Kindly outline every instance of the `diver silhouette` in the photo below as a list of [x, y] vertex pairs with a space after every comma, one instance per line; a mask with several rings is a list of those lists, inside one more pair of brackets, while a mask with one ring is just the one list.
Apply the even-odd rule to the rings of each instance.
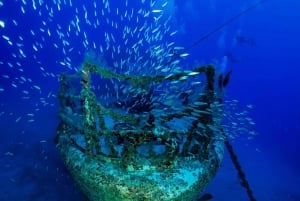
[[238, 44], [242, 46], [243, 45], [248, 45], [252, 47], [255, 46], [255, 42], [254, 38], [242, 36], [238, 35], [240, 36], [236, 36], [235, 39]]
[[114, 106], [118, 108], [120, 108], [127, 109], [128, 113], [132, 113], [139, 114], [144, 112], [148, 112], [152, 110], [153, 108], [152, 95], [153, 97], [153, 89], [151, 88], [148, 92], [144, 93], [139, 93], [132, 96], [128, 99], [124, 100], [118, 100], [114, 102]]
[[231, 51], [227, 50], [227, 52], [226, 50], [224, 54], [227, 58], [229, 62], [230, 61], [232, 63], [237, 63], [241, 60], [239, 58], [234, 55]]

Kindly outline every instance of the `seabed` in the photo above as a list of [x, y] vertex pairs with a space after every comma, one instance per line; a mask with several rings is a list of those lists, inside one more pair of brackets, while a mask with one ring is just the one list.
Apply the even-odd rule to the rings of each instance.
[[[183, 72], [170, 76], [140, 77], [131, 77], [110, 72], [96, 65], [87, 62], [83, 64], [81, 73], [74, 75], [62, 75], [60, 91], [58, 95], [61, 108], [59, 114], [61, 121], [57, 129], [56, 142], [65, 164], [79, 187], [89, 200], [94, 201], [186, 201], [193, 201], [212, 179], [220, 166], [223, 157], [225, 137], [219, 117], [222, 113], [220, 91], [222, 91], [222, 84], [216, 84], [214, 67], [209, 65], [197, 68], [190, 72]], [[195, 77], [203, 73], [206, 78], [206, 84], [203, 90], [195, 100], [182, 107], [180, 111], [173, 111], [170, 107], [168, 112], [161, 113], [152, 108], [147, 112], [140, 114], [125, 114], [114, 108], [106, 108], [97, 99], [91, 88], [91, 74], [100, 74], [102, 79], [111, 79], [116, 78], [121, 81], [128, 82], [135, 87], [146, 86], [150, 83], [158, 84], [164, 81], [170, 81], [179, 80], [183, 77]], [[185, 118], [192, 123], [186, 130], [177, 129], [170, 126], [170, 121], [178, 121]], [[78, 80], [80, 87], [74, 85]]]

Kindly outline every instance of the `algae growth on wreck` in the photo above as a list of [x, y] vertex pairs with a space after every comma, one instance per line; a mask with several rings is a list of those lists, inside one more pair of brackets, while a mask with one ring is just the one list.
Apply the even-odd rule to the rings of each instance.
[[[72, 1], [29, 1], [24, 0], [0, 4], [12, 7], [17, 6], [16, 16], [30, 16], [30, 24], [27, 20], [13, 18], [8, 21], [0, 20], [1, 28], [12, 27], [12, 31], [3, 33], [2, 42], [9, 47], [17, 47], [9, 53], [8, 59], [0, 63], [8, 68], [7, 72], [1, 75], [1, 79], [5, 80], [6, 85], [1, 85], [0, 92], [4, 94], [8, 89], [13, 89], [20, 102], [21, 107], [31, 106], [31, 110], [25, 114], [2, 112], [1, 116], [6, 114], [13, 117], [13, 122], [17, 124], [33, 124], [39, 122], [39, 110], [55, 110], [59, 117], [57, 130], [53, 132], [54, 140], [65, 164], [78, 186], [89, 200], [194, 200], [212, 179], [218, 170], [223, 157], [224, 142], [228, 137], [237, 135], [238, 129], [249, 130], [244, 125], [240, 128], [239, 121], [227, 109], [237, 103], [224, 100], [225, 92], [231, 73], [225, 69], [226, 61], [221, 62], [213, 61], [205, 62], [193, 61], [201, 58], [201, 54], [188, 52], [186, 46], [180, 38], [180, 30], [174, 20], [174, 2], [165, 1], [123, 1], [117, 5], [107, 0], [86, 2], [78, 6]], [[53, 140], [42, 138], [38, 141], [44, 155], [44, 145]], [[254, 122], [250, 118], [245, 120], [246, 124]], [[50, 84], [42, 86], [42, 80]], [[13, 152], [6, 152], [6, 156], [11, 156]], [[232, 121], [232, 126], [223, 122]], [[48, 161], [48, 156], [43, 156], [44, 161]], [[30, 76], [37, 73], [41, 76]], [[42, 134], [41, 128], [37, 133]], [[49, 170], [48, 164], [45, 169]]]
[[[89, 62], [84, 62], [80, 73], [70, 75], [62, 74], [60, 78], [61, 86], [58, 95], [60, 102], [60, 123], [57, 130], [56, 142], [62, 156], [73, 177], [89, 200], [194, 200], [214, 176], [219, 167], [223, 157], [223, 147], [226, 136], [222, 123], [223, 110], [222, 105], [223, 82], [215, 84], [215, 68], [211, 65], [198, 67], [190, 71], [177, 72], [171, 75], [139, 76], [116, 74]], [[96, 87], [99, 80], [112, 79], [119, 86], [124, 86], [122, 90], [114, 91], [110, 98], [100, 96], [103, 85]], [[181, 100], [181, 90], [190, 78], [203, 82], [203, 86], [195, 89], [190, 95], [188, 102]], [[172, 105], [164, 104], [166, 100], [173, 103]], [[164, 92], [158, 91], [164, 84]], [[99, 95], [95, 92], [97, 88]]]

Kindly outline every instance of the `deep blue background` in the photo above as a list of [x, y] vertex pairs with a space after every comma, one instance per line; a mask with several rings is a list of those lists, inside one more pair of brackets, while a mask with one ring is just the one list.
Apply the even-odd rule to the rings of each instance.
[[[300, 12], [300, 4], [297, 0], [283, 1], [275, 0], [266, 2], [216, 33], [190, 51], [190, 56], [182, 63], [192, 65], [204, 62], [220, 61], [230, 51], [238, 61], [234, 63], [229, 61], [226, 66], [227, 70], [233, 70], [231, 80], [226, 92], [227, 99], [238, 99], [242, 108], [248, 104], [253, 104], [254, 108], [250, 114], [256, 123], [255, 128], [259, 134], [249, 141], [246, 134], [232, 141], [255, 194], [258, 200], [287, 201], [300, 201], [300, 164], [299, 160], [300, 146], [300, 72], [299, 68], [300, 60]], [[75, 6], [82, 10], [82, 2], [74, 0], [72, 9], [66, 6], [59, 12], [55, 8], [53, 22], [43, 26], [41, 20], [47, 21], [48, 12], [42, 5], [42, 17], [33, 9], [30, 0], [25, 7], [26, 15], [22, 14], [20, 9], [21, 1], [2, 0], [4, 5], [0, 8], [0, 19], [6, 23], [5, 28], [0, 27], [0, 88], [5, 89], [0, 94], [0, 143], [0, 200], [85, 200], [73, 183], [64, 167], [53, 142], [57, 122], [58, 101], [50, 94], [56, 94], [58, 87], [57, 78], [41, 75], [46, 72], [56, 74], [70, 70], [57, 63], [64, 59], [61, 47], [55, 50], [53, 43], [61, 44], [56, 33], [58, 22], [64, 30], [74, 13]], [[254, 1], [246, 1], [229, 0], [220, 2], [215, 0], [205, 1], [194, 0], [182, 1], [177, 0], [168, 2], [166, 13], [172, 14], [172, 28], [179, 31], [175, 39], [178, 44], [187, 47], [200, 37], [253, 3]], [[207, 189], [219, 201], [248, 200], [240, 185], [234, 169], [226, 153], [222, 167], [214, 180]], [[69, 55], [73, 65], [80, 65], [84, 58], [83, 35], [76, 36], [74, 34], [68, 39], [74, 49]], [[115, 31], [105, 27], [96, 30], [82, 26], [89, 38], [97, 43], [102, 43], [98, 36], [106, 32]], [[247, 44], [240, 45], [234, 40], [238, 34], [255, 40], [255, 46]], [[22, 43], [26, 58], [14, 58], [12, 54], [18, 52], [18, 43]], [[38, 53], [34, 52], [32, 46], [37, 40], [44, 46]], [[51, 37], [37, 31], [41, 26], [52, 31]], [[24, 100], [22, 90], [29, 90], [31, 100]], [[27, 113], [34, 113], [35, 122], [28, 122]], [[33, 80], [20, 85], [20, 76]], [[111, 8], [119, 7], [125, 11], [125, 8], [111, 0]], [[9, 36], [14, 45], [9, 45], [2, 35]], [[129, 6], [139, 5], [137, 1], [130, 1]], [[48, 6], [56, 8], [53, 2], [47, 1]], [[37, 85], [41, 87], [41, 93], [32, 86]], [[46, 107], [41, 101], [41, 97], [47, 101]], [[18, 21], [18, 26], [14, 26], [12, 19]], [[31, 29], [37, 33], [34, 37], [30, 33]], [[92, 4], [87, 4], [87, 9], [92, 9]], [[11, 83], [16, 83], [18, 88], [12, 87]], [[19, 116], [23, 116], [19, 122], [15, 121]], [[14, 64], [13, 68], [9, 67], [8, 62]], [[2, 75], [9, 75], [9, 79], [2, 77]], [[110, 14], [109, 18], [119, 19]], [[19, 41], [19, 36], [24, 37], [23, 41]], [[79, 16], [83, 17], [84, 13], [80, 12]], [[40, 70], [41, 65], [45, 71]]]

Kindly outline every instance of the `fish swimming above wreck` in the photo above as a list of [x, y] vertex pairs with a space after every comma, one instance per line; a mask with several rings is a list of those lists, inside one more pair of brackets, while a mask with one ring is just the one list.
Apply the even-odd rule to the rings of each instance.
[[[98, 1], [87, 1], [76, 7], [73, 1], [39, 1], [33, 0], [29, 3], [23, 0], [18, 2], [20, 15], [36, 15], [41, 26], [37, 28], [29, 27], [24, 34], [15, 36], [3, 33], [2, 38], [7, 45], [17, 47], [17, 51], [10, 54], [17, 62], [5, 62], [8, 67], [23, 72], [23, 65], [30, 58], [36, 63], [42, 76], [59, 82], [59, 90], [57, 95], [48, 91], [33, 79], [22, 75], [11, 80], [12, 75], [1, 74], [1, 79], [10, 80], [10, 87], [20, 91], [24, 100], [31, 100], [32, 94], [40, 96], [38, 105], [50, 105], [47, 98], [57, 98], [60, 106], [58, 113], [60, 120], [56, 131], [55, 142], [63, 161], [80, 189], [90, 201], [132, 201], [139, 200], [182, 201], [207, 200], [214, 199], [210, 193], [199, 196], [216, 174], [221, 164], [228, 139], [235, 135], [233, 127], [240, 127], [235, 121], [229, 126], [224, 123], [224, 118], [230, 117], [226, 108], [231, 105], [224, 101], [225, 89], [230, 82], [232, 71], [218, 72], [218, 66], [209, 63], [192, 65], [188, 58], [194, 55], [189, 51], [204, 40], [259, 4], [251, 6], [201, 37], [190, 46], [184, 47], [173, 40], [180, 31], [172, 27], [172, 16], [169, 8], [172, 2], [146, 0], [136, 1], [124, 0], [117, 5], [108, 0]], [[54, 52], [50, 64], [60, 68], [55, 74], [45, 66], [43, 62], [50, 59], [39, 56], [42, 51]], [[18, 114], [13, 121], [18, 124], [26, 119], [30, 123], [35, 122], [35, 112], [28, 112], [25, 117]], [[22, 30], [20, 20], [11, 19], [8, 24]], [[29, 44], [28, 50], [27, 37], [35, 38], [35, 42]], [[1, 29], [7, 27], [5, 20], [0, 20]], [[60, 22], [61, 14], [68, 20]], [[6, 92], [6, 88], [1, 86], [0, 93]], [[8, 3], [0, 1], [0, 7]], [[28, 84], [27, 88], [23, 87], [24, 82]]]
[[[75, 74], [62, 74], [60, 80], [61, 85], [58, 95], [60, 106], [59, 116], [61, 120], [57, 128], [56, 142], [65, 163], [80, 188], [89, 200], [117, 201], [126, 200], [148, 200], [175, 201], [180, 200], [193, 201], [212, 179], [219, 168], [223, 157], [225, 142], [229, 144], [227, 131], [223, 124], [224, 111], [223, 106], [224, 88], [228, 85], [232, 71], [228, 71], [225, 75], [216, 73], [216, 68], [212, 65], [197, 66], [190, 70], [180, 69], [179, 64], [182, 58], [186, 57], [190, 54], [184, 52], [168, 57], [175, 49], [184, 50], [176, 47], [165, 49], [159, 44], [151, 48], [156, 52], [145, 51], [153, 61], [150, 66], [146, 55], [133, 57], [139, 62], [143, 61], [148, 67], [146, 72], [134, 68], [122, 69], [127, 61], [114, 62], [115, 66], [121, 66], [121, 70], [115, 71], [104, 63], [87, 57]], [[161, 25], [157, 23], [159, 18], [155, 17], [152, 32], [156, 33]], [[201, 83], [201, 87], [191, 90], [190, 83]], [[212, 194], [205, 194], [200, 200], [212, 200]], [[142, 43], [143, 38], [131, 47], [135, 50]], [[106, 37], [107, 41], [116, 40], [107, 32]], [[163, 13], [161, 9], [154, 9], [151, 14]], [[182, 89], [190, 88], [188, 93]], [[143, 26], [139, 30], [149, 29]], [[144, 11], [149, 16], [151, 11]], [[113, 83], [104, 85], [100, 83]]]

